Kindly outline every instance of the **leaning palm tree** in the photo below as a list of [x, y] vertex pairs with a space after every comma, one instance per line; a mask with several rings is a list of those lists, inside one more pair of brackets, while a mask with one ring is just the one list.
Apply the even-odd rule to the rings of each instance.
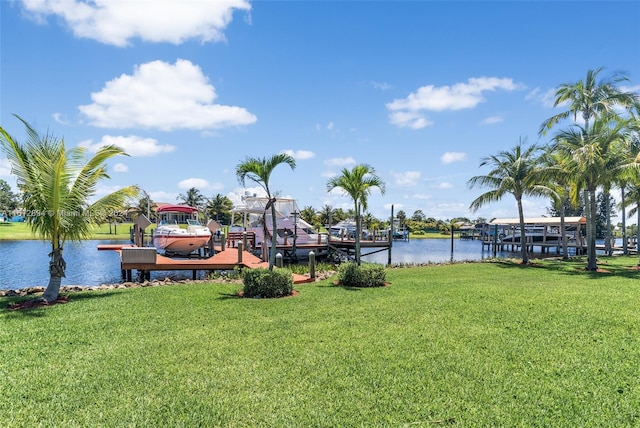
[[288, 164], [292, 170], [296, 168], [296, 163], [293, 157], [284, 153], [280, 153], [267, 158], [261, 158], [247, 157], [244, 162], [239, 163], [236, 167], [236, 175], [241, 185], [244, 186], [247, 179], [257, 184], [264, 189], [269, 200], [265, 208], [265, 212], [263, 216], [263, 224], [266, 219], [266, 210], [271, 209], [272, 224], [271, 245], [269, 257], [269, 269], [272, 270], [275, 263], [277, 248], [277, 224], [275, 204], [276, 198], [272, 193], [269, 186], [270, 177], [273, 171], [279, 164]]
[[522, 199], [525, 195], [534, 196], [548, 196], [553, 194], [552, 190], [544, 184], [546, 179], [544, 168], [540, 167], [540, 156], [541, 148], [535, 144], [525, 148], [521, 139], [518, 144], [509, 151], [502, 151], [495, 155], [486, 157], [481, 160], [480, 167], [488, 166], [492, 168], [487, 175], [475, 176], [468, 181], [470, 189], [477, 186], [493, 188], [476, 198], [470, 205], [470, 210], [474, 212], [487, 203], [499, 201], [507, 194], [513, 195], [516, 200], [519, 218], [520, 232], [520, 245], [523, 264], [528, 264], [529, 260], [525, 240], [525, 226]]
[[105, 196], [94, 202], [89, 201], [96, 193], [98, 183], [103, 179], [108, 178], [105, 162], [113, 156], [127, 154], [120, 148], [112, 145], [103, 147], [91, 158], [86, 161], [84, 148], [78, 147], [66, 150], [64, 140], [48, 135], [42, 136], [20, 117], [16, 116], [25, 126], [28, 138], [26, 143], [20, 143], [0, 127], [0, 146], [7, 156], [19, 188], [24, 194], [23, 205], [26, 211], [34, 215], [25, 218], [34, 233], [51, 243], [51, 248], [49, 268], [50, 278], [47, 288], [39, 300], [49, 303], [57, 300], [62, 279], [65, 275], [66, 263], [63, 257], [63, 250], [66, 240], [78, 241], [89, 237], [95, 224], [105, 217], [106, 213], [122, 210], [125, 200], [136, 195], [139, 190], [134, 186], [127, 187]]
[[341, 175], [333, 177], [327, 182], [327, 192], [339, 187], [351, 197], [354, 203], [356, 228], [355, 235], [355, 253], [356, 263], [360, 266], [361, 250], [360, 238], [361, 232], [361, 215], [362, 211], [367, 209], [368, 196], [370, 195], [373, 188], [378, 188], [383, 195], [385, 192], [385, 184], [380, 177], [375, 174], [375, 169], [367, 164], [360, 164], [355, 166], [350, 170], [345, 168], [341, 171]]

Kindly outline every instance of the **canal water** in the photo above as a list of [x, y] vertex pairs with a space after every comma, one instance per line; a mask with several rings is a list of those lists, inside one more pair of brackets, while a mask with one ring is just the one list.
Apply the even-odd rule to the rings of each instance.
[[[48, 267], [50, 247], [48, 243], [36, 240], [24, 240], [22, 241], [0, 241], [0, 289], [17, 289], [34, 286], [46, 286], [49, 278]], [[62, 285], [73, 285], [94, 286], [102, 284], [117, 283], [122, 281], [118, 254], [113, 251], [97, 251], [98, 244], [113, 244], [128, 243], [128, 241], [89, 240], [81, 242], [69, 242], [65, 244], [64, 257], [67, 263], [66, 278], [63, 278]], [[440, 263], [459, 261], [477, 261], [493, 257], [492, 251], [483, 248], [480, 241], [454, 239], [454, 252], [451, 251], [451, 239], [415, 239], [408, 241], [394, 241], [392, 249], [392, 264], [417, 264]], [[176, 279], [191, 278], [191, 271], [185, 272], [153, 272], [150, 277], [162, 279], [168, 276]], [[388, 251], [383, 251], [363, 257], [364, 261], [386, 264], [388, 260]], [[519, 252], [498, 252], [497, 257], [519, 257]], [[364, 249], [363, 254], [369, 253], [369, 249]]]

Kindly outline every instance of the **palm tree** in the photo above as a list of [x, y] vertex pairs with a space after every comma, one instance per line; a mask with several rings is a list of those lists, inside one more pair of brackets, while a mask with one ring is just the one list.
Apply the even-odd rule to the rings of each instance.
[[185, 194], [179, 194], [176, 199], [182, 203], [195, 208], [201, 209], [207, 199], [205, 197], [197, 188], [193, 187], [189, 189]]
[[587, 223], [587, 270], [597, 270], [596, 251], [596, 211], [597, 207], [596, 192], [599, 185], [607, 185], [611, 178], [610, 171], [621, 167], [619, 161], [612, 155], [615, 151], [615, 146], [625, 140], [628, 129], [627, 121], [623, 121], [616, 115], [597, 116], [589, 129], [579, 125], [573, 125], [567, 130], [559, 132], [554, 138], [555, 144], [554, 148], [566, 159], [567, 166], [577, 185], [573, 188], [572, 197], [574, 201], [578, 201], [580, 189], [584, 189], [584, 200]]
[[214, 218], [219, 223], [221, 220], [225, 223], [229, 223], [231, 219], [231, 211], [233, 208], [233, 202], [226, 196], [220, 194], [216, 194], [213, 198], [208, 199], [206, 205], [205, 210], [207, 214], [210, 218]]
[[541, 148], [535, 144], [525, 148], [521, 139], [516, 146], [509, 151], [502, 151], [495, 155], [483, 158], [479, 167], [489, 166], [492, 168], [487, 175], [477, 176], [472, 177], [468, 182], [470, 189], [476, 186], [489, 187], [493, 189], [476, 198], [470, 205], [470, 210], [474, 212], [487, 203], [499, 201], [505, 194], [512, 194], [516, 200], [518, 211], [520, 227], [520, 243], [523, 264], [529, 263], [527, 248], [525, 244], [525, 228], [522, 201], [523, 196], [547, 196], [553, 193], [549, 187], [542, 184], [546, 178], [543, 174], [544, 170], [540, 165], [540, 154]]
[[315, 210], [312, 206], [305, 206], [300, 212], [300, 218], [306, 222], [312, 225], [315, 225], [318, 221], [318, 216]]
[[[551, 117], [542, 123], [539, 132], [541, 136], [562, 120], [573, 117], [574, 123], [580, 115], [585, 124], [579, 128], [583, 134], [582, 141], [586, 144], [587, 140], [591, 140], [596, 135], [590, 132], [591, 122], [602, 116], [621, 118], [614, 109], [621, 108], [628, 110], [638, 109], [638, 94], [623, 91], [616, 85], [629, 80], [624, 74], [617, 74], [609, 79], [597, 79], [604, 68], [599, 68], [595, 70], [588, 70], [585, 79], [575, 82], [562, 84], [556, 92], [555, 97], [554, 107], [564, 104], [568, 104], [568, 109]], [[592, 270], [597, 269], [595, 255], [595, 207], [590, 207], [591, 202], [595, 204], [595, 199], [591, 200], [588, 190], [585, 190], [585, 196], [584, 200], [587, 216], [587, 240], [588, 264], [587, 269]], [[599, 173], [603, 174], [608, 171], [602, 168]], [[574, 134], [571, 138], [577, 138]]]
[[156, 212], [157, 204], [146, 194], [138, 199], [135, 205], [128, 207], [130, 213], [134, 219], [141, 215], [147, 216], [150, 221], [154, 221], [156, 216]]
[[244, 186], [247, 179], [259, 185], [264, 189], [269, 200], [265, 208], [265, 212], [263, 216], [263, 223], [265, 223], [266, 217], [266, 210], [271, 209], [272, 225], [273, 232], [271, 237], [272, 239], [269, 258], [269, 269], [272, 270], [274, 265], [277, 251], [277, 224], [275, 204], [276, 198], [271, 192], [269, 185], [270, 177], [273, 171], [279, 164], [288, 164], [292, 170], [296, 168], [296, 163], [293, 157], [284, 153], [280, 153], [267, 158], [261, 158], [247, 157], [244, 162], [239, 163], [236, 167], [236, 175], [241, 185]]
[[341, 175], [333, 177], [327, 181], [327, 192], [339, 187], [351, 197], [354, 203], [356, 227], [355, 240], [355, 251], [356, 263], [360, 266], [360, 249], [361, 227], [360, 216], [362, 211], [367, 209], [367, 200], [373, 188], [378, 188], [383, 196], [385, 192], [385, 183], [375, 173], [375, 169], [367, 164], [360, 164], [355, 166], [350, 170], [346, 168], [342, 168]]
[[332, 207], [328, 205], [324, 205], [317, 214], [319, 223], [323, 224], [324, 225], [328, 225], [330, 221], [332, 221], [335, 219], [333, 217], [334, 211]]
[[599, 73], [604, 69], [602, 67], [595, 70], [588, 70], [586, 79], [575, 82], [563, 84], [556, 90], [554, 107], [563, 104], [568, 104], [568, 109], [551, 117], [543, 122], [538, 133], [543, 135], [561, 120], [572, 117], [575, 123], [579, 114], [584, 122], [584, 130], [588, 131], [591, 120], [604, 114], [615, 114], [615, 107], [621, 107], [626, 109], [637, 108], [638, 95], [634, 93], [621, 91], [616, 85], [622, 82], [629, 81], [627, 77], [621, 74], [616, 74], [610, 79], [604, 79], [598, 80]]
[[57, 300], [62, 279], [65, 275], [66, 263], [63, 257], [63, 248], [67, 240], [78, 241], [89, 237], [94, 226], [105, 217], [105, 213], [121, 210], [124, 205], [125, 199], [137, 195], [138, 189], [134, 186], [126, 187], [103, 197], [94, 202], [89, 202], [96, 192], [97, 184], [103, 179], [108, 178], [105, 162], [115, 155], [127, 155], [121, 148], [111, 145], [102, 147], [92, 158], [85, 160], [85, 148], [77, 147], [66, 150], [64, 140], [48, 135], [41, 136], [35, 129], [20, 117], [16, 116], [25, 126], [28, 138], [26, 143], [20, 143], [0, 127], [0, 144], [8, 159], [17, 181], [18, 188], [24, 193], [24, 207], [27, 212], [35, 214], [26, 218], [32, 230], [43, 239], [51, 242], [51, 249], [49, 267], [50, 277], [48, 285], [43, 295], [39, 300], [49, 303]]

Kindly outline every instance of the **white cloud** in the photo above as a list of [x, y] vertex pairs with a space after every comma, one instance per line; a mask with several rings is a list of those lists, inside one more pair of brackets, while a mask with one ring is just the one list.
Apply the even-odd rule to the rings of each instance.
[[330, 178], [334, 177], [338, 175], [336, 172], [332, 171], [325, 171], [321, 173], [321, 176], [326, 178]]
[[465, 161], [467, 157], [467, 153], [461, 152], [445, 152], [440, 158], [442, 163], [447, 164], [455, 162]]
[[0, 177], [9, 177], [11, 172], [11, 167], [8, 160], [9, 159], [3, 158], [1, 159], [0, 160]]
[[128, 172], [128, 166], [124, 164], [120, 163], [118, 163], [113, 166], [113, 170], [116, 172]]
[[435, 188], [440, 189], [447, 190], [445, 189], [450, 189], [454, 187], [451, 183], [447, 182], [441, 182], [435, 186]]
[[640, 85], [631, 86], [623, 85], [622, 85], [618, 88], [622, 91], [627, 92], [633, 92], [637, 93], [640, 92]]
[[333, 130], [334, 128], [334, 124], [333, 122], [329, 122], [326, 127], [327, 130]]
[[100, 0], [85, 1], [73, 0], [22, 0], [23, 7], [42, 21], [48, 15], [58, 16], [68, 25], [76, 37], [93, 39], [105, 44], [124, 46], [130, 44], [130, 39], [137, 38], [147, 42], [164, 42], [179, 44], [189, 39], [198, 39], [203, 42], [225, 40], [223, 32], [232, 20], [234, 9], [248, 11], [252, 8], [247, 0], [206, 1], [189, 1], [155, 0], [153, 2]]
[[63, 125], [67, 125], [70, 123], [66, 118], [65, 119], [61, 113], [54, 113], [52, 116], [54, 120], [55, 121], [60, 124]]
[[356, 161], [351, 157], [348, 157], [344, 158], [334, 158], [328, 159], [324, 161], [325, 165], [330, 166], [344, 167], [357, 164], [356, 163]]
[[420, 87], [417, 91], [402, 99], [396, 99], [385, 105], [389, 111], [390, 122], [400, 127], [409, 127], [415, 129], [419, 129], [432, 124], [421, 112], [426, 111], [434, 111], [457, 110], [473, 108], [485, 100], [482, 93], [499, 89], [510, 91], [521, 88], [521, 85], [514, 83], [512, 79], [492, 77], [469, 78], [467, 82], [457, 83], [452, 86], [447, 85], [439, 87], [431, 85]]
[[82, 141], [79, 145], [92, 152], [97, 152], [101, 147], [113, 144], [123, 149], [128, 154], [133, 157], [143, 157], [154, 156], [159, 154], [173, 152], [176, 146], [159, 144], [157, 140], [150, 138], [146, 138], [135, 136], [111, 136], [107, 135], [102, 138], [100, 142], [93, 144], [92, 140]]
[[195, 188], [201, 191], [210, 190], [220, 190], [224, 187], [221, 183], [215, 182], [217, 183], [210, 183], [208, 180], [200, 178], [190, 178], [182, 180], [178, 184], [178, 188], [186, 190], [193, 188]]
[[305, 150], [300, 150], [296, 151], [289, 149], [288, 150], [284, 150], [282, 153], [288, 154], [296, 160], [303, 160], [310, 159], [314, 157], [315, 157], [315, 153], [311, 151]]
[[209, 130], [255, 123], [257, 118], [244, 108], [213, 103], [217, 96], [215, 89], [203, 73], [200, 67], [187, 60], [178, 59], [175, 64], [158, 61], [149, 62], [136, 67], [132, 75], [124, 74], [106, 83], [101, 91], [91, 94], [92, 104], [79, 106], [79, 110], [88, 118], [91, 125], [117, 129], [141, 127], [169, 131], [177, 129]]
[[375, 88], [384, 91], [392, 88], [393, 87], [389, 84], [385, 82], [381, 82], [371, 81], [371, 85]]
[[[525, 96], [525, 100], [531, 101], [535, 101], [539, 103], [543, 106], [547, 108], [553, 108], [555, 103], [556, 95], [556, 88], [552, 88], [542, 92], [540, 88], [537, 87], [530, 92]], [[562, 103], [558, 105], [562, 105], [566, 103]]]
[[503, 116], [499, 115], [494, 116], [488, 117], [481, 121], [482, 124], [494, 124], [503, 122], [504, 120]]
[[430, 120], [425, 116], [416, 112], [410, 111], [397, 111], [389, 114], [390, 123], [399, 127], [403, 128], [420, 129], [434, 124], [434, 122]]
[[149, 195], [152, 201], [156, 202], [173, 203], [177, 200], [178, 194], [178, 193], [162, 191], [157, 191], [153, 192], [148, 192]]
[[427, 194], [414, 194], [410, 197], [413, 199], [417, 199], [424, 200], [431, 199], [432, 196]]
[[408, 187], [415, 186], [419, 181], [421, 177], [421, 173], [418, 171], [406, 171], [408, 172], [396, 173], [392, 172], [391, 174], [394, 179], [394, 183], [398, 186], [404, 187]]

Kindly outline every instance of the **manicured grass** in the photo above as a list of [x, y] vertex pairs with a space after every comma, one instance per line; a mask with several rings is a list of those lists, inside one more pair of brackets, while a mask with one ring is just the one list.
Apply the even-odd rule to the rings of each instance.
[[[524, 426], [636, 427], [640, 425], [640, 272], [628, 268], [636, 265], [637, 258], [600, 258], [606, 273], [585, 273], [583, 260], [569, 262], [549, 261], [526, 267], [506, 261], [395, 269], [388, 271], [389, 288], [349, 289], [333, 286], [333, 280], [296, 286], [299, 296], [281, 299], [240, 299], [235, 294], [240, 284], [198, 284], [72, 294], [68, 304], [20, 312], [0, 311], [0, 417], [3, 426], [224, 426], [236, 427], [279, 426], [385, 426], [402, 427], [459, 426], [463, 427]], [[2, 308], [17, 299], [0, 298]]]
[[[33, 234], [28, 224], [23, 222], [0, 222], [0, 240], [17, 240], [40, 239]], [[133, 223], [123, 223], [116, 226], [118, 227], [111, 226], [111, 234], [108, 224], [103, 224], [96, 228], [90, 239], [122, 240], [130, 238], [130, 227], [133, 227]], [[117, 229], [117, 234], [115, 233]]]

